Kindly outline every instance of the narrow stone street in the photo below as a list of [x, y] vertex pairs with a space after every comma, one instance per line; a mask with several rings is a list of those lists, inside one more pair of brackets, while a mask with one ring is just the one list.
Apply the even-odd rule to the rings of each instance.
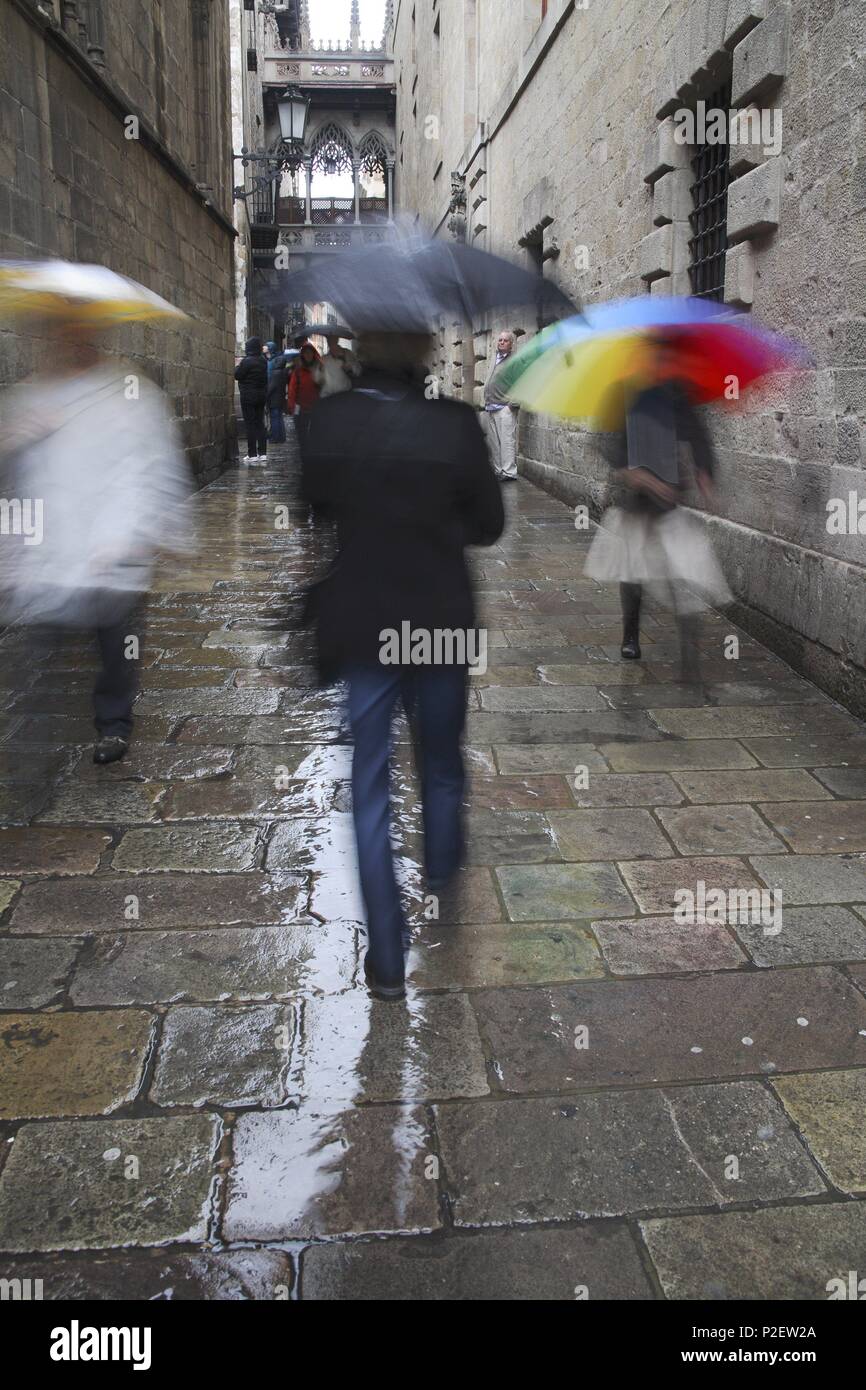
[[[301, 589], [323, 566], [328, 542], [296, 500], [297, 462], [286, 447], [263, 468], [228, 472], [198, 495], [199, 554], [182, 569], [164, 567], [149, 606], [134, 749], [125, 761], [102, 769], [91, 764], [91, 651], [82, 639], [37, 659], [16, 631], [2, 637], [0, 896], [0, 1277], [43, 1278], [46, 1298], [827, 1299], [828, 1281], [865, 1267], [866, 1169], [866, 739], [863, 725], [746, 636], [715, 613], [703, 618], [703, 686], [680, 685], [673, 622], [658, 608], [646, 620], [643, 663], [621, 663], [618, 594], [581, 577], [587, 542], [567, 508], [522, 480], [505, 492], [510, 521], [499, 545], [473, 554], [491, 644], [487, 674], [474, 678], [467, 731], [469, 863], [452, 898], [426, 899], [419, 866], [420, 818], [407, 728], [399, 728], [395, 762], [401, 873], [415, 926], [406, 1004], [372, 1003], [362, 981], [363, 927], [352, 842], [349, 747], [338, 690], [315, 687], [309, 633], [295, 628]], [[765, 888], [782, 895], [781, 931], [756, 923], [676, 925], [675, 892]]]

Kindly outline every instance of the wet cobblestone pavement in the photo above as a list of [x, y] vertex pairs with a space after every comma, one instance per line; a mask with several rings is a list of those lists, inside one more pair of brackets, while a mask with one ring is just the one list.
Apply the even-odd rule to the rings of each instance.
[[[865, 727], [741, 632], [739, 660], [725, 658], [730, 620], [704, 615], [702, 686], [679, 685], [675, 634], [665, 612], [649, 610], [640, 665], [621, 664], [617, 594], [580, 577], [586, 542], [565, 507], [523, 481], [505, 492], [511, 520], [500, 544], [475, 556], [490, 644], [488, 673], [473, 680], [469, 721], [469, 863], [433, 921], [418, 868], [420, 823], [407, 729], [398, 728], [395, 764], [400, 868], [415, 935], [406, 1005], [372, 1003], [360, 975], [363, 939], [351, 830], [348, 745], [338, 692], [314, 687], [308, 634], [290, 629], [301, 587], [317, 574], [327, 545], [293, 495], [296, 466], [285, 449], [267, 467], [228, 474], [200, 495], [201, 553], [184, 568], [164, 569], [149, 606], [135, 742], [126, 762], [102, 769], [90, 762], [92, 653], [82, 638], [35, 662], [19, 633], [2, 637], [0, 887], [0, 1276], [43, 1278], [46, 1298], [827, 1298], [827, 1281], [866, 1268], [866, 739]], [[782, 891], [782, 931], [772, 935], [761, 924], [675, 925], [674, 893], [698, 886]], [[276, 528], [277, 507], [290, 506], [290, 529]]]

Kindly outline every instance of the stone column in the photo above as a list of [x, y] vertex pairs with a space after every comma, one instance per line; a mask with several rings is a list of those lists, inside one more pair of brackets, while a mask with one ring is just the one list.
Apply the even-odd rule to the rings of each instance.
[[394, 208], [393, 193], [394, 159], [387, 159], [386, 164], [387, 190], [387, 216], [389, 222], [393, 221], [393, 212]]
[[354, 221], [356, 225], [360, 223], [360, 188], [359, 179], [360, 165], [358, 159], [352, 159], [353, 176], [354, 198]]
[[307, 226], [312, 226], [311, 188], [312, 174], [312, 158], [308, 157], [303, 160], [304, 165], [306, 182], [306, 195], [305, 222]]

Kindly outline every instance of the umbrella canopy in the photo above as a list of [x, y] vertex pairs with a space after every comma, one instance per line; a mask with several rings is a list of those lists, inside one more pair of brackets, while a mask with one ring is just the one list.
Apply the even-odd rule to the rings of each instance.
[[8, 315], [30, 315], [71, 320], [94, 326], [109, 326], [119, 322], [161, 319], [185, 320], [188, 316], [151, 290], [101, 265], [72, 263], [60, 260], [28, 261], [2, 260], [0, 264], [0, 313]]
[[755, 326], [722, 305], [697, 299], [644, 297], [586, 308], [585, 315], [553, 326], [521, 349], [503, 369], [499, 387], [506, 397], [534, 411], [587, 420], [600, 430], [620, 429], [632, 397], [655, 379], [660, 339], [671, 356], [670, 371], [686, 384], [695, 402], [706, 402], [724, 397], [735, 380], [738, 392], [769, 372], [806, 364], [807, 357], [799, 346]]
[[278, 317], [288, 304], [324, 300], [335, 306], [358, 331], [427, 332], [443, 315], [471, 322], [492, 309], [531, 305], [545, 315], [573, 313], [575, 306], [562, 291], [539, 275], [486, 252], [456, 242], [404, 236], [358, 250], [351, 250], [320, 258], [320, 263], [302, 271], [276, 271], [276, 286], [268, 289], [268, 302]]

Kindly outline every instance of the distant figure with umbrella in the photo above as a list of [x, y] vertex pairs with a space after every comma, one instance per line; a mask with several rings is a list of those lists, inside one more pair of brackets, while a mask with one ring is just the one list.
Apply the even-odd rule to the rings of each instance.
[[[475, 410], [459, 401], [426, 399], [423, 383], [433, 342], [427, 333], [366, 333], [358, 343], [363, 372], [355, 389], [327, 397], [314, 411], [303, 455], [304, 492], [309, 502], [336, 520], [339, 551], [335, 567], [319, 588], [316, 600], [317, 642], [322, 680], [347, 680], [349, 715], [354, 742], [352, 788], [360, 878], [367, 916], [369, 946], [364, 967], [369, 989], [380, 999], [395, 1000], [404, 996], [404, 921], [391, 847], [389, 766], [392, 716], [399, 701], [414, 711], [420, 752], [426, 869], [429, 889], [436, 893], [452, 881], [462, 859], [461, 814], [465, 780], [460, 745], [466, 710], [468, 661], [475, 621], [473, 594], [464, 554], [466, 545], [493, 545], [504, 527], [502, 502]], [[436, 634], [464, 636], [444, 661], [436, 663]]]
[[626, 414], [625, 455], [616, 461], [624, 491], [622, 505], [608, 510], [590, 548], [584, 572], [601, 581], [619, 580], [623, 620], [622, 658], [640, 660], [640, 615], [645, 584], [674, 610], [679, 630], [682, 680], [699, 680], [696, 616], [706, 601], [724, 607], [732, 598], [702, 525], [679, 508], [689, 481], [683, 469], [682, 446], [689, 447], [696, 481], [704, 500], [712, 499], [716, 461], [710, 438], [682, 375], [677, 348], [662, 332], [654, 336], [655, 358], [648, 383], [636, 395]]
[[712, 496], [715, 467], [709, 436], [696, 406], [716, 400], [736, 400], [749, 384], [769, 373], [807, 364], [808, 356], [797, 344], [761, 328], [726, 306], [699, 297], [645, 296], [586, 307], [582, 314], [545, 328], [502, 366], [497, 389], [529, 410], [589, 421], [599, 431], [625, 431], [625, 452], [617, 461], [627, 500], [606, 512], [587, 559], [586, 573], [597, 580], [621, 582], [624, 625], [622, 656], [628, 660], [640, 659], [639, 622], [644, 589], [674, 608], [681, 631], [683, 678], [696, 679], [697, 663], [694, 616], [706, 604], [724, 606], [732, 598], [703, 526], [693, 511], [677, 505], [684, 500], [687, 475], [682, 466], [681, 449], [690, 448], [696, 483], [705, 500]]
[[287, 395], [288, 409], [293, 418], [299, 447], [302, 459], [310, 426], [311, 414], [319, 398], [320, 390], [318, 377], [322, 360], [317, 350], [310, 341], [305, 341], [301, 347], [299, 355], [295, 360], [289, 378]]

